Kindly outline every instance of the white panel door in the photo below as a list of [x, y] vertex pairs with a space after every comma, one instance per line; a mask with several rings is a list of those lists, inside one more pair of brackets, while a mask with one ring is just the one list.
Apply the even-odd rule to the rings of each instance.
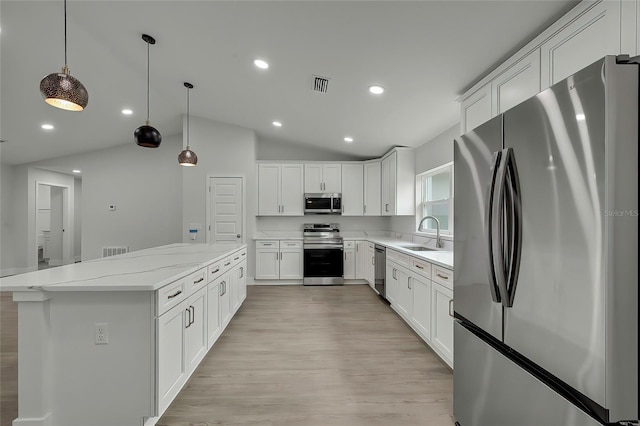
[[210, 219], [208, 228], [210, 235], [208, 241], [212, 243], [239, 243], [244, 242], [242, 225], [243, 223], [243, 178], [239, 177], [215, 177], [210, 179], [209, 185], [210, 191]]
[[492, 81], [492, 96], [493, 116], [498, 115], [540, 92], [540, 49], [536, 49], [529, 54], [514, 65], [506, 70]]
[[255, 279], [271, 279], [276, 280], [280, 278], [279, 263], [279, 250], [277, 247], [268, 249], [262, 248], [256, 249], [256, 266]]
[[342, 193], [342, 175], [341, 171], [342, 169], [342, 164], [323, 164], [323, 192], [332, 193]]
[[283, 248], [281, 241], [279, 273], [279, 279], [303, 279], [303, 274], [304, 260], [302, 248]]
[[304, 189], [303, 185], [304, 179], [304, 168], [303, 164], [282, 164], [281, 180], [280, 203], [282, 206], [282, 211], [281, 215], [290, 216], [304, 216]]
[[480, 88], [461, 102], [461, 133], [463, 134], [475, 128], [481, 124], [487, 121], [492, 117], [491, 92], [491, 83], [489, 82]]
[[451, 367], [453, 363], [453, 331], [454, 319], [451, 315], [453, 311], [452, 302], [453, 304], [453, 292], [440, 284], [432, 282], [432, 307], [431, 330], [431, 339], [432, 345]]
[[562, 80], [587, 66], [606, 55], [615, 55], [628, 52], [620, 52], [620, 1], [602, 1], [552, 37], [541, 46], [541, 88], [544, 89]]
[[187, 310], [187, 319], [189, 322], [185, 329], [186, 336], [185, 337], [186, 355], [189, 373], [195, 370], [195, 369], [206, 354], [208, 350], [207, 319], [207, 287], [203, 288], [191, 296], [189, 299]]
[[381, 177], [381, 163], [380, 161], [370, 162], [364, 164], [364, 216], [381, 216], [381, 190], [382, 186]]
[[412, 305], [411, 320], [416, 330], [425, 340], [430, 341], [431, 321], [431, 280], [416, 275], [412, 275], [411, 280], [413, 294], [412, 301]]
[[304, 192], [309, 193], [318, 193], [323, 192], [323, 164], [304, 164]]
[[281, 173], [281, 166], [278, 164], [258, 164], [258, 215], [264, 216], [267, 215], [280, 215], [281, 207], [280, 201]]
[[342, 216], [363, 216], [364, 189], [364, 179], [363, 164], [342, 164]]

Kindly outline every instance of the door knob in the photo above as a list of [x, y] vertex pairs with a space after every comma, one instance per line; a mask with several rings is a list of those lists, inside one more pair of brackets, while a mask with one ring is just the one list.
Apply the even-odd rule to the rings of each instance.
[[241, 237], [241, 234], [237, 234], [236, 237], [239, 238]]

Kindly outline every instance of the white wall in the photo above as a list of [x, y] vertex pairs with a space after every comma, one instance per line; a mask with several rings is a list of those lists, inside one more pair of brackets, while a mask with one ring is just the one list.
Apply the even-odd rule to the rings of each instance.
[[16, 204], [20, 201], [16, 193], [15, 167], [8, 165], [0, 164], [0, 276], [12, 274], [20, 271], [11, 270], [15, 267], [15, 258], [16, 248], [14, 244], [15, 236], [14, 228], [15, 218], [14, 213]]
[[[195, 242], [205, 242], [205, 228], [207, 221], [207, 177], [244, 177], [246, 196], [245, 194], [246, 227], [244, 231], [245, 241], [249, 246], [250, 259], [248, 263], [249, 276], [253, 276], [254, 264], [253, 260], [254, 247], [252, 238], [255, 232], [255, 218], [257, 210], [256, 175], [256, 135], [252, 130], [197, 117], [190, 116], [190, 147], [198, 155], [198, 163], [196, 167], [181, 167], [182, 181], [180, 199], [182, 214], [182, 225], [178, 227], [179, 239], [184, 242], [190, 242], [188, 231], [190, 223], [199, 223], [203, 227]], [[184, 134], [186, 139], [186, 116], [184, 122]]]
[[[457, 123], [431, 140], [418, 147], [415, 151], [415, 165], [416, 175], [427, 171], [453, 161], [453, 140], [460, 134], [460, 125]], [[391, 218], [390, 227], [392, 231], [405, 234], [411, 234], [415, 233], [416, 221], [415, 216], [400, 216]]]
[[369, 159], [370, 157], [363, 158], [339, 152], [326, 150], [308, 145], [294, 143], [286, 141], [282, 141], [260, 138], [257, 142], [257, 160], [280, 161], [347, 161]]

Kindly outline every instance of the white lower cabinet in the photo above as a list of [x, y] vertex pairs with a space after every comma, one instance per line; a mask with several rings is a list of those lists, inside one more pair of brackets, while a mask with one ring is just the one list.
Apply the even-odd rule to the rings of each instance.
[[344, 255], [343, 278], [346, 279], [356, 279], [356, 266], [357, 262], [356, 255], [356, 241], [348, 241], [344, 240]]
[[185, 338], [186, 358], [188, 365], [188, 371], [193, 371], [205, 356], [208, 350], [207, 321], [207, 288], [203, 287], [188, 299], [188, 306], [186, 307], [187, 323], [185, 326]]
[[367, 250], [368, 246], [368, 242], [363, 240], [355, 242], [356, 250], [356, 272], [355, 270], [356, 279], [364, 279], [368, 281], [368, 266], [371, 262], [368, 256]]
[[256, 242], [256, 270], [255, 279], [260, 280], [266, 279], [271, 280], [299, 280], [303, 279], [304, 256], [302, 242], [301, 240], [261, 240]]
[[188, 377], [185, 343], [185, 328], [187, 324], [187, 315], [188, 299], [184, 301], [163, 314], [157, 320], [157, 349], [158, 353], [157, 368], [157, 394], [158, 412], [163, 413], [181, 389]]
[[366, 273], [366, 280], [370, 283], [371, 288], [375, 289], [375, 246], [372, 242], [367, 242], [367, 260], [365, 261]]
[[222, 327], [221, 326], [219, 303], [220, 285], [221, 279], [218, 278], [216, 281], [209, 283], [207, 290], [208, 297], [207, 298], [207, 321], [208, 349], [210, 349], [221, 334]]
[[453, 368], [453, 292], [450, 287], [453, 274], [451, 270], [442, 267], [392, 250], [387, 250], [386, 279], [386, 294], [391, 306], [414, 330], [449, 366]]

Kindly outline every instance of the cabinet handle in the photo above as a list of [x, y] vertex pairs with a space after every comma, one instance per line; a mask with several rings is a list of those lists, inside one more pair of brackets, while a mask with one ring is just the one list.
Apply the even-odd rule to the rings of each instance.
[[238, 257], [236, 257], [235, 256], [234, 261], [239, 259], [239, 255]]
[[223, 296], [223, 282], [221, 282], [219, 288], [219, 295], [220, 297]]
[[411, 278], [409, 277], [407, 281], [408, 281], [408, 289], [409, 289], [413, 288], [411, 286]]
[[295, 246], [295, 243], [287, 243], [288, 246]]
[[226, 294], [227, 290], [227, 285], [226, 281], [224, 281], [222, 282], [224, 290], [223, 293], [223, 297]]
[[220, 268], [219, 266], [214, 270], [213, 269], [212, 274], [219, 272]]
[[271, 246], [274, 244], [270, 243], [263, 243], [263, 246]]
[[244, 252], [240, 255], [242, 256], [246, 256], [246, 252]]
[[397, 279], [396, 274], [396, 270], [394, 267], [392, 270], [392, 275], [393, 279]]
[[385, 211], [388, 212], [389, 211], [388, 208], [389, 204], [387, 202], [385, 205]]
[[187, 323], [185, 327], [185, 329], [190, 327], [191, 323], [191, 312], [190, 307], [184, 310], [186, 311], [188, 316]]
[[374, 257], [371, 258], [372, 262], [372, 265], [375, 265], [374, 261]]
[[440, 273], [436, 273], [437, 276], [443, 279], [448, 279], [448, 276], [441, 275]]
[[449, 316], [454, 317], [453, 310], [453, 303], [454, 299], [450, 299], [449, 304]]
[[423, 270], [425, 269], [421, 266], [417, 264], [414, 266], [419, 269]]
[[197, 284], [203, 281], [204, 279], [204, 277], [202, 277], [197, 280], [192, 283]]
[[240, 278], [243, 278], [244, 276], [244, 267], [240, 267], [240, 271], [241, 273]]
[[367, 209], [367, 207], [365, 204], [363, 207], [363, 213], [366, 213]]
[[168, 299], [172, 299], [176, 297], [182, 293], [181, 289], [180, 291], [179, 289], [178, 291], [171, 295], [167, 296]]
[[231, 263], [232, 262], [227, 262], [223, 265], [225, 266], [229, 266]]
[[192, 304], [189, 309], [190, 309], [191, 313], [192, 312], [190, 325], [194, 324], [195, 322], [195, 308]]

